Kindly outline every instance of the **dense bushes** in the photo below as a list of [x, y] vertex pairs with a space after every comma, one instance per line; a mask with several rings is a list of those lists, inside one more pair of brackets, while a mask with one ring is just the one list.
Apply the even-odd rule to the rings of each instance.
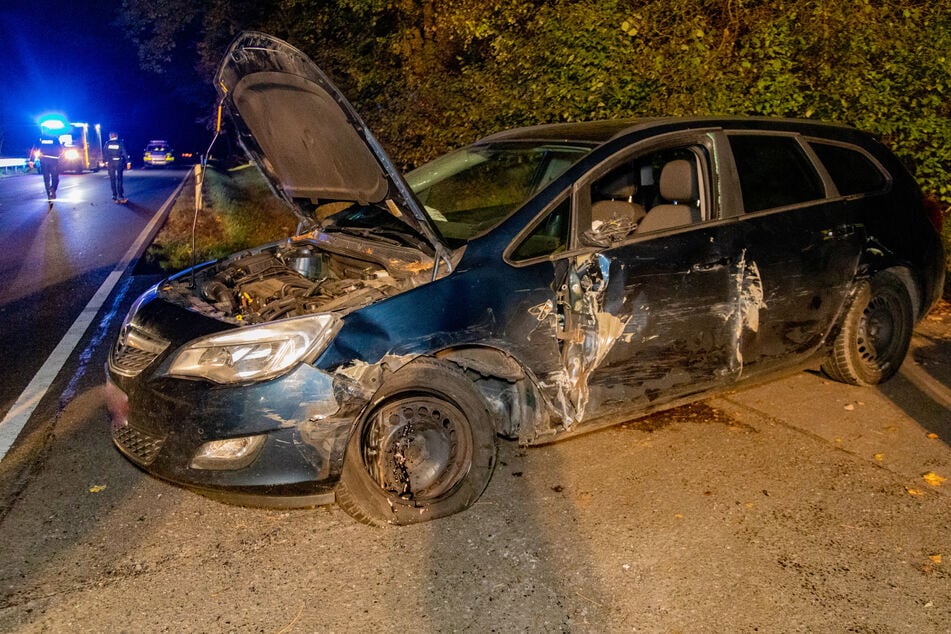
[[124, 13], [131, 33], [153, 60], [157, 51], [197, 45], [205, 80], [233, 34], [250, 27], [286, 38], [307, 52], [335, 78], [395, 157], [407, 167], [499, 128], [538, 122], [675, 114], [754, 114], [816, 118], [852, 124], [876, 134], [908, 163], [927, 192], [951, 206], [951, 0], [458, 0], [451, 3], [432, 0], [214, 0], [206, 3], [172, 0], [161, 5], [178, 16], [175, 22], [162, 22], [153, 2], [124, 0]]

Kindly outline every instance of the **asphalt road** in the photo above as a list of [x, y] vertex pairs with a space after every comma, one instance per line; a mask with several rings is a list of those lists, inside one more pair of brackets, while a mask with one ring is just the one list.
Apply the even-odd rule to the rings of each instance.
[[[500, 463], [485, 494], [472, 509], [450, 518], [402, 529], [375, 529], [361, 525], [333, 506], [307, 510], [277, 511], [227, 506], [156, 480], [136, 469], [112, 447], [102, 396], [102, 365], [118, 324], [113, 320], [86, 334], [79, 348], [87, 352], [68, 361], [51, 393], [72, 392], [70, 399], [46, 398], [22, 442], [0, 465], [0, 631], [23, 632], [518, 632], [948, 632], [951, 619], [951, 313], [947, 306], [921, 323], [901, 374], [879, 390], [845, 386], [808, 372], [552, 445], [527, 449], [503, 443]], [[155, 278], [135, 275], [104, 310], [121, 316], [133, 296]]]
[[185, 170], [158, 171], [133, 170], [125, 173], [125, 191], [130, 203], [121, 206], [113, 203], [107, 174], [104, 170], [96, 173], [62, 175], [56, 203], [48, 205], [41, 177], [35, 173], [0, 179], [0, 281], [0, 357], [5, 361], [0, 377], [0, 416], [1, 420], [92, 297], [185, 175]]

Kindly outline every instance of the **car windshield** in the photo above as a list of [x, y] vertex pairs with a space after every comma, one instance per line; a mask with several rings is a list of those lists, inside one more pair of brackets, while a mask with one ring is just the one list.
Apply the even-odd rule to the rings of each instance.
[[449, 153], [422, 166], [406, 175], [406, 179], [436, 227], [450, 245], [458, 245], [490, 230], [589, 151], [590, 147], [534, 142], [509, 142], [471, 146]]

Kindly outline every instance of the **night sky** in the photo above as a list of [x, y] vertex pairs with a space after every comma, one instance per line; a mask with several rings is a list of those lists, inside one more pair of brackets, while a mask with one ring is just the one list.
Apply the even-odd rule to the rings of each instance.
[[39, 135], [38, 119], [44, 112], [59, 111], [72, 121], [101, 124], [104, 138], [111, 129], [124, 138], [129, 152], [135, 156], [151, 138], [167, 139], [177, 150], [203, 151], [212, 137], [197, 120], [210, 115], [214, 111], [213, 91], [208, 87], [208, 104], [204, 106], [184, 103], [168, 90], [161, 78], [139, 69], [136, 49], [115, 23], [122, 0], [98, 0], [91, 2], [40, 0], [29, 1], [11, 0], [0, 5], [0, 126], [0, 157], [26, 157]]

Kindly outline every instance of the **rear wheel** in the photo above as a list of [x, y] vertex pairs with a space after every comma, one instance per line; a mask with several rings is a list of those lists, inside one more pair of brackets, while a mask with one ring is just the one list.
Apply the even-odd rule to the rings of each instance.
[[405, 366], [381, 387], [375, 407], [360, 423], [350, 440], [336, 494], [338, 504], [356, 519], [372, 525], [419, 523], [461, 511], [472, 505], [486, 488], [496, 462], [496, 442], [492, 419], [484, 399], [470, 380], [454, 365], [423, 358]]
[[891, 378], [899, 369], [908, 349], [914, 325], [913, 309], [908, 292], [902, 280], [892, 273], [886, 271], [878, 274], [869, 282], [863, 283], [846, 316], [829, 356], [822, 364], [822, 369], [830, 378], [847, 383], [866, 386], [878, 384]]

